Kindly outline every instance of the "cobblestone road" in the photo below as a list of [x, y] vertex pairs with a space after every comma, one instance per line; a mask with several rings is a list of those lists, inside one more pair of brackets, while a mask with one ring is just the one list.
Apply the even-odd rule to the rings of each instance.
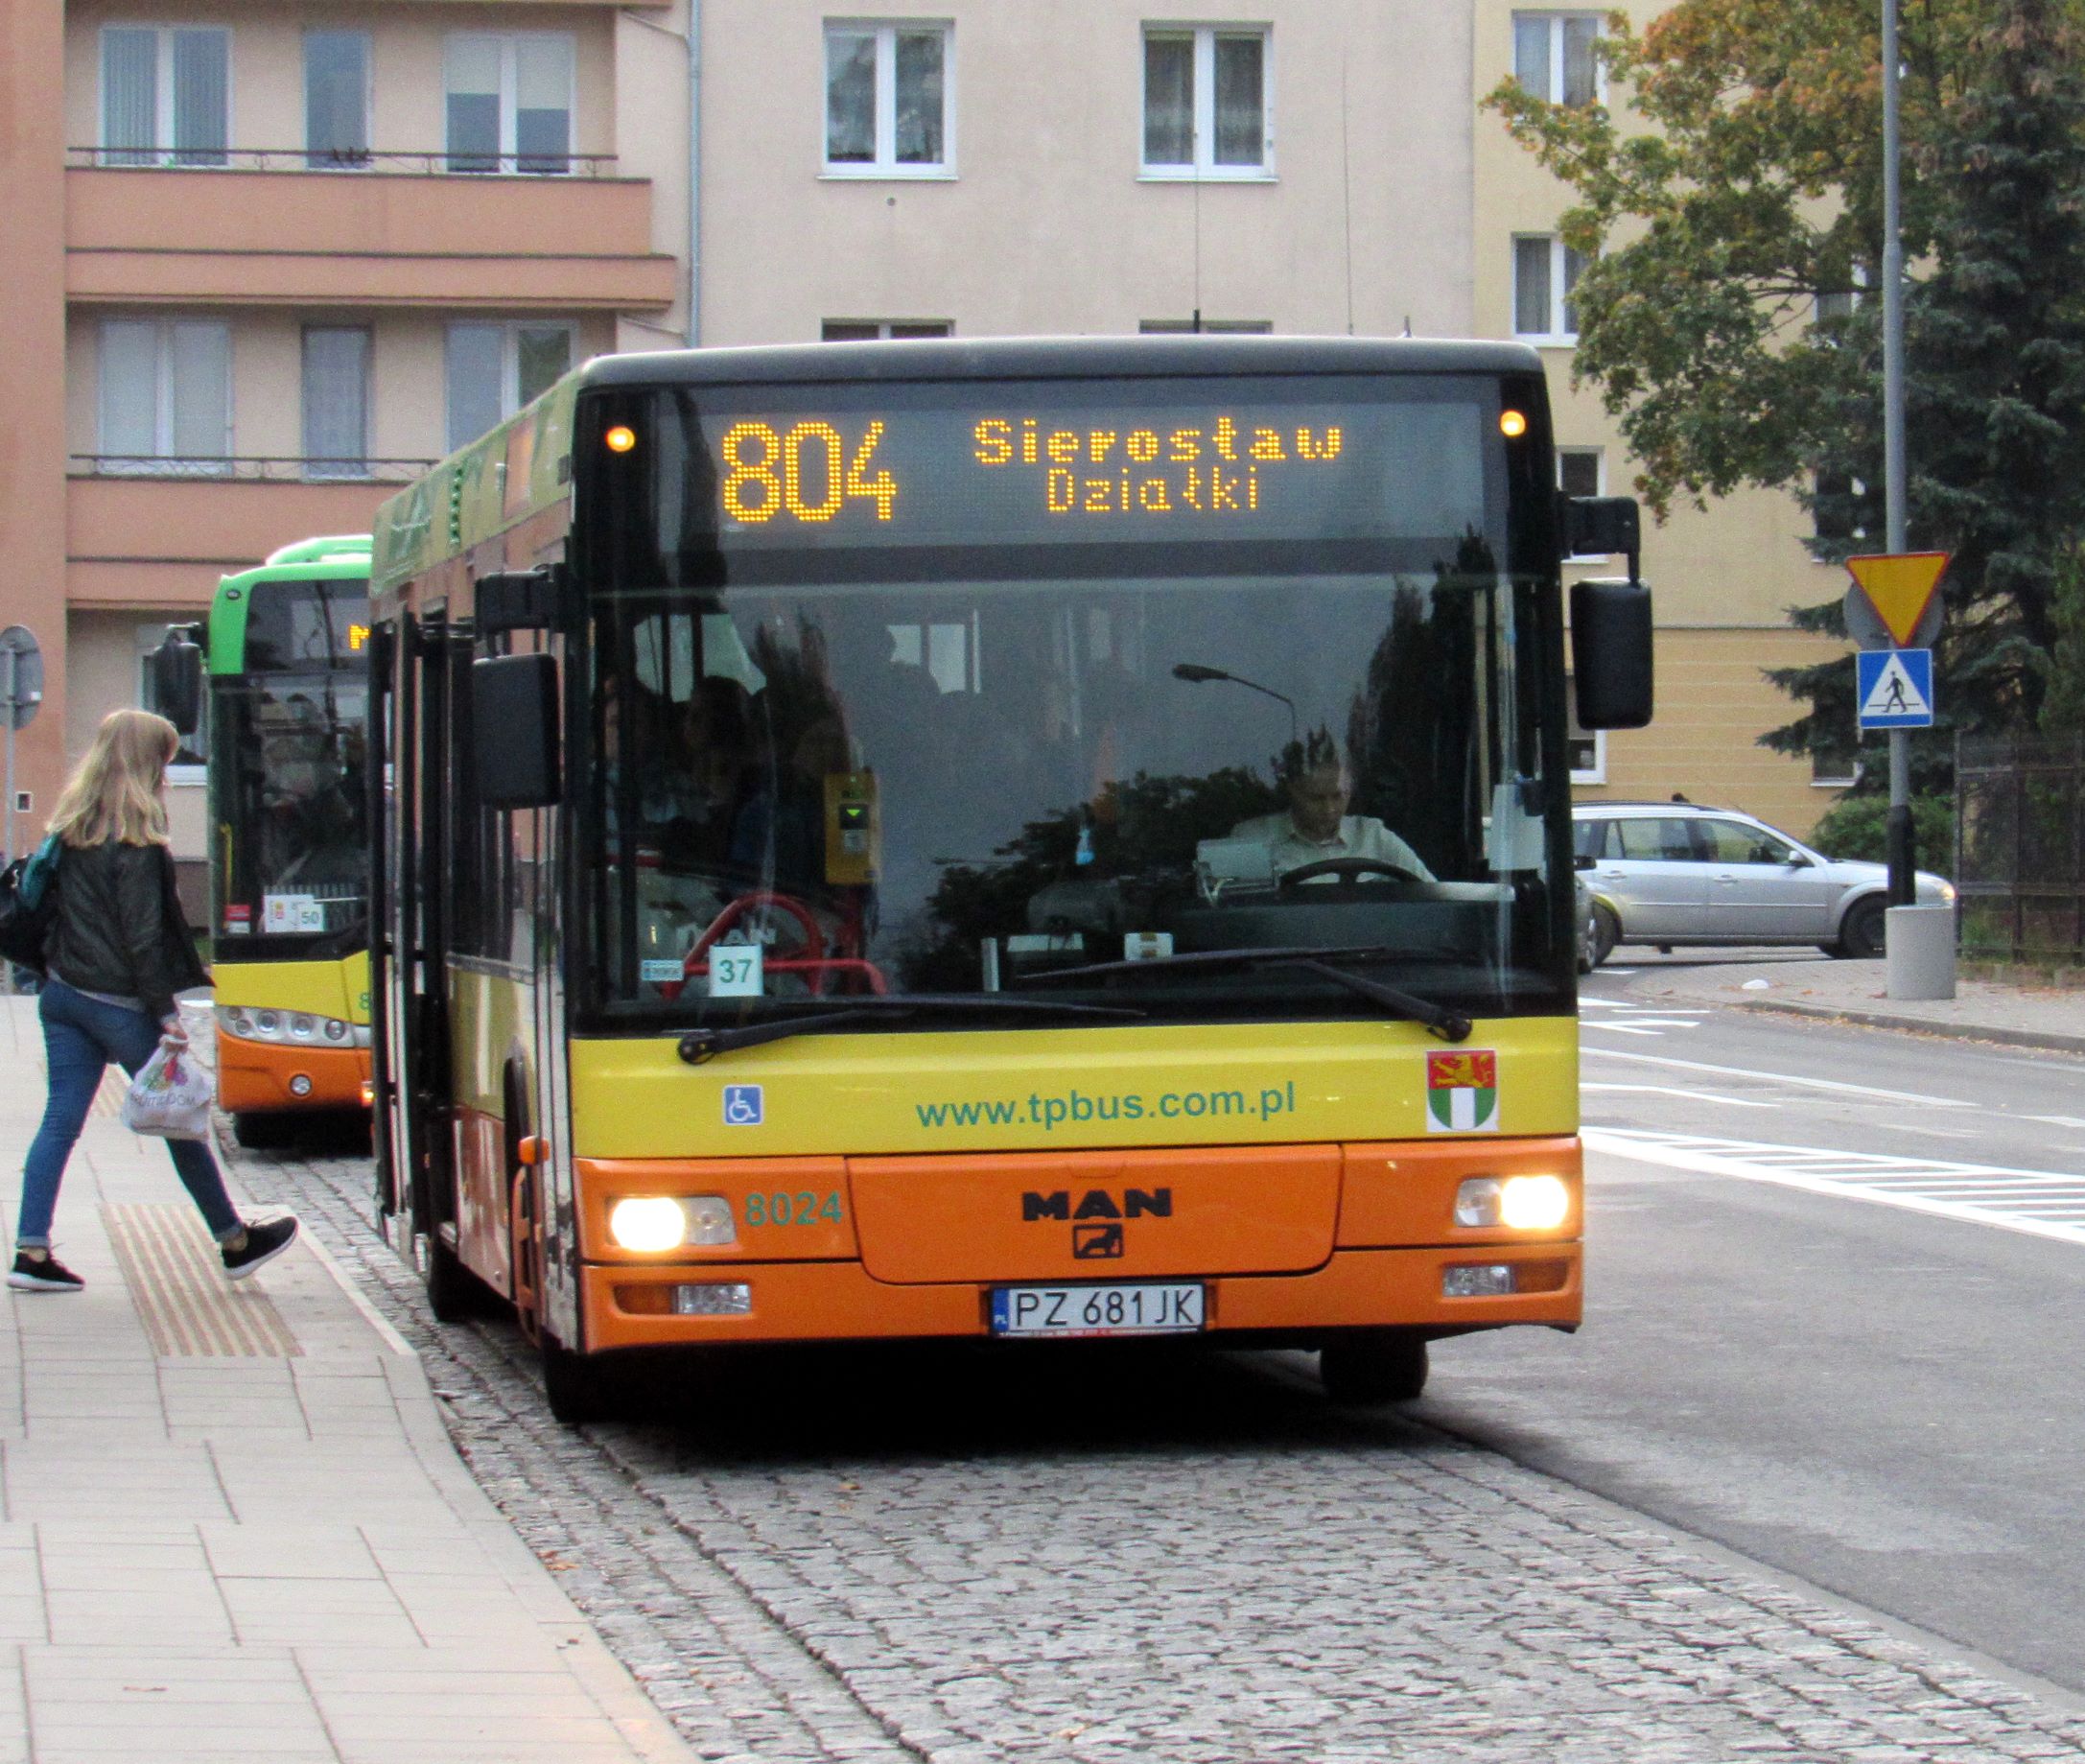
[[548, 1421], [518, 1338], [500, 1325], [436, 1329], [407, 1272], [369, 1230], [365, 1163], [244, 1154], [239, 1171], [258, 1199], [294, 1206], [426, 1360], [459, 1446], [491, 1494], [702, 1756], [733, 1760], [924, 1759], [948, 1764], [1031, 1760], [1464, 1764], [1730, 1764], [1745, 1758], [1864, 1764], [2085, 1758], [2085, 1720], [1685, 1549], [1549, 1479], [1408, 1422], [1343, 1419], [1278, 1362], [1147, 1354], [1010, 1361], [958, 1352], [767, 1355], [658, 1390], [674, 1425], [614, 1425], [576, 1435]]

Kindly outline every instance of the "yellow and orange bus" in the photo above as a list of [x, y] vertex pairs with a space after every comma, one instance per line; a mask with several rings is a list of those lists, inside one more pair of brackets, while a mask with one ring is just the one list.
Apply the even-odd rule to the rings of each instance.
[[[1572, 1329], [1581, 1316], [1581, 1195], [1566, 686], [1584, 727], [1636, 726], [1650, 716], [1650, 596], [1635, 579], [1633, 505], [1559, 500], [1539, 357], [1488, 343], [1195, 338], [816, 345], [598, 359], [382, 507], [373, 556], [371, 739], [390, 772], [376, 830], [373, 959], [381, 1213], [444, 1315], [491, 1291], [541, 1343], [551, 1406], [565, 1420], [593, 1414], [621, 1351], [811, 1340], [996, 1337], [1012, 1346], [1125, 1334], [1315, 1350], [1336, 1399], [1390, 1401], [1419, 1393], [1432, 1338], [1519, 1323]], [[1559, 557], [1626, 550], [1629, 580], [1576, 585], [1567, 624]]]

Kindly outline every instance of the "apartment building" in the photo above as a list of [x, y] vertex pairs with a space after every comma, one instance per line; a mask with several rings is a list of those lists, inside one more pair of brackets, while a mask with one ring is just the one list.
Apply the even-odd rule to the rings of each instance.
[[[36, 631], [51, 660], [49, 703], [21, 749], [35, 816], [104, 711], [136, 696], [138, 658], [169, 619], [203, 606], [218, 576], [294, 537], [362, 528], [389, 487], [512, 409], [572, 363], [602, 350], [902, 335], [1112, 334], [1187, 329], [1527, 337], [1549, 360], [1571, 488], [1625, 490], [1630, 470], [1595, 398], [1569, 388], [1571, 262], [1552, 237], [1561, 196], [1475, 104], [1504, 75], [1583, 85], [1594, 14], [1517, 9], [1507, 0], [1263, 0], [1243, 16], [1124, 0], [949, 0], [924, 13], [844, 12], [796, 0], [0, 0], [1, 255], [14, 334], [0, 363], [12, 434], [0, 454], [0, 537], [12, 564], [4, 613]], [[1645, 564], [1659, 591], [1662, 717], [1648, 734], [1588, 738], [1580, 753], [1587, 791], [1725, 800], [1802, 830], [1829, 798], [1804, 767], [1754, 745], [1787, 713], [1758, 669], [1816, 651], [1782, 625], [1782, 607], [1824, 597], [1787, 499], [1751, 495], [1652, 531]], [[199, 771], [183, 771], [176, 812], [184, 853], [200, 852]]]
[[[0, 0], [0, 247], [11, 332], [0, 368], [11, 435], [0, 452], [0, 545], [10, 561], [4, 615], [35, 631], [47, 654], [47, 699], [18, 756], [26, 838], [104, 712], [138, 698], [140, 659], [171, 620], [204, 608], [219, 577], [302, 535], [365, 529], [382, 497], [593, 352], [682, 341], [688, 153], [664, 143], [674, 196], [655, 189], [650, 137], [634, 150], [619, 135], [628, 94], [648, 94], [659, 60], [678, 63], [669, 90], [685, 92], [686, 49], [645, 8], [594, 4], [308, 6], [281, 0]], [[180, 766], [171, 795], [180, 855], [202, 852], [201, 766]]]

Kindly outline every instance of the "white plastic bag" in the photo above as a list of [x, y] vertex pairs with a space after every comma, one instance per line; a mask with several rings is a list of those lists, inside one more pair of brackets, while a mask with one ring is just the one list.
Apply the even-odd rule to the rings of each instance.
[[120, 1111], [123, 1123], [135, 1133], [176, 1140], [205, 1140], [208, 1136], [213, 1082], [185, 1047], [162, 1044], [151, 1059], [130, 1080]]

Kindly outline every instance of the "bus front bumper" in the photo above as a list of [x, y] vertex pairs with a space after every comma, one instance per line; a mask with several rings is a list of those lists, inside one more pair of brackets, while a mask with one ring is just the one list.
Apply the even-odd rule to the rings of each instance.
[[258, 1043], [220, 1032], [218, 1039], [218, 1106], [232, 1114], [366, 1108], [363, 1087], [370, 1072], [370, 1051], [365, 1047], [332, 1047], [300, 1044], [286, 1045]]
[[[717, 1344], [860, 1339], [989, 1338], [994, 1285], [972, 1282], [897, 1284], [874, 1280], [856, 1260], [658, 1266], [588, 1264], [583, 1271], [584, 1342], [589, 1351]], [[1298, 1344], [1351, 1328], [1415, 1328], [1441, 1335], [1522, 1323], [1575, 1328], [1581, 1317], [1581, 1245], [1574, 1240], [1533, 1243], [1338, 1250], [1321, 1268], [1295, 1275], [1223, 1275], [1203, 1280], [1205, 1327], [1196, 1337], [1220, 1343], [1229, 1337]], [[1487, 1271], [1478, 1283], [1512, 1283], [1514, 1290], [1490, 1296], [1447, 1296], [1472, 1267]], [[676, 1302], [683, 1287], [703, 1293], [697, 1303], [720, 1306], [707, 1314], [676, 1314]], [[1048, 1283], [1106, 1286], [1113, 1282], [1092, 1280]]]

